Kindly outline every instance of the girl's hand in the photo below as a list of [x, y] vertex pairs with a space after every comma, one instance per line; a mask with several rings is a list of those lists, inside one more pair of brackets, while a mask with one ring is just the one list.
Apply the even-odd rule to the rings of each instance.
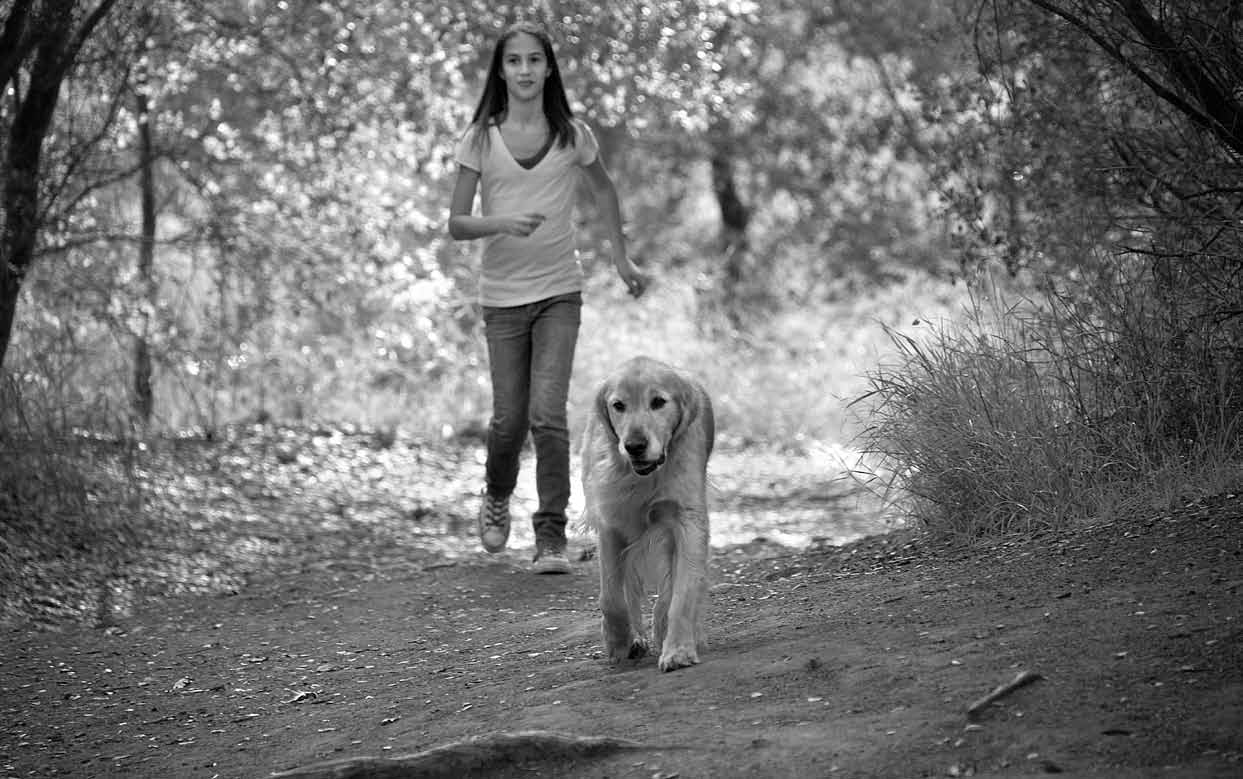
[[499, 232], [522, 237], [530, 236], [546, 219], [545, 214], [530, 212], [522, 214], [497, 217], [499, 224]]
[[627, 262], [624, 266], [618, 269], [619, 273], [629, 292], [636, 299], [640, 298], [644, 293], [650, 284], [652, 279], [649, 275], [644, 273], [631, 263]]

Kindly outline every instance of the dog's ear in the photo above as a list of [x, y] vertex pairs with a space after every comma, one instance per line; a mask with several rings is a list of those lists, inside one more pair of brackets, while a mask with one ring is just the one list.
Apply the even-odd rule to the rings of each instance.
[[672, 384], [674, 396], [678, 407], [679, 417], [673, 432], [672, 439], [677, 440], [694, 424], [701, 412], [701, 396], [696, 386], [681, 375], [673, 374]]
[[612, 381], [604, 381], [596, 393], [594, 407], [600, 422], [615, 445], [619, 442], [619, 437], [613, 426], [609, 412], [609, 399], [613, 392], [613, 386]]

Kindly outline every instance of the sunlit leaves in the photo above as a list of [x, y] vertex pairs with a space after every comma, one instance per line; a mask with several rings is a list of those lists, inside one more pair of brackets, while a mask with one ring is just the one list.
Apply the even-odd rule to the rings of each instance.
[[[874, 248], [921, 217], [920, 179], [907, 154], [921, 131], [894, 120], [894, 106], [915, 116], [921, 108], [907, 82], [930, 76], [903, 25], [925, 25], [935, 12], [847, 3], [833, 6], [792, 0], [766, 5], [738, 0], [617, 4], [571, 0], [535, 6], [468, 0], [447, 4], [418, 0], [321, 3], [180, 0], [151, 7], [141, 36], [141, 59], [159, 150], [158, 304], [172, 350], [167, 369], [176, 379], [191, 379], [179, 366], [198, 365], [195, 381], [258, 382], [286, 376], [280, 361], [311, 342], [322, 352], [352, 349], [352, 333], [382, 330], [426, 358], [454, 339], [472, 360], [474, 246], [449, 242], [442, 229], [455, 168], [451, 150], [475, 107], [495, 38], [508, 22], [529, 15], [549, 24], [572, 104], [596, 129], [622, 195], [639, 251], [700, 254], [664, 233], [678, 228], [678, 203], [697, 185], [695, 166], [716, 150], [727, 150], [736, 163], [744, 199], [761, 205], [767, 235], [829, 248], [824, 257], [854, 256], [874, 264]], [[136, 221], [131, 116], [120, 99], [118, 130], [106, 139], [109, 156], [90, 172], [105, 183], [82, 197], [59, 238], [90, 225], [110, 237], [108, 246], [68, 253], [62, 260], [90, 267], [121, 311], [93, 311], [123, 334], [134, 299], [129, 284], [114, 283], [132, 262]], [[59, 288], [72, 287], [78, 277], [62, 274]], [[42, 305], [63, 305], [63, 297], [41, 297]], [[587, 260], [596, 242], [584, 231]], [[95, 85], [82, 81], [74, 94], [86, 94]], [[82, 102], [84, 116], [103, 103]]]

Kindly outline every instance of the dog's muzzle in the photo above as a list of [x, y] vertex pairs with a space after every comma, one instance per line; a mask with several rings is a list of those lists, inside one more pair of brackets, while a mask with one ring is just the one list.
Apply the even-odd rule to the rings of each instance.
[[666, 459], [663, 453], [656, 461], [649, 461], [632, 458], [630, 460], [631, 467], [634, 473], [640, 476], [646, 476], [651, 474], [663, 465]]

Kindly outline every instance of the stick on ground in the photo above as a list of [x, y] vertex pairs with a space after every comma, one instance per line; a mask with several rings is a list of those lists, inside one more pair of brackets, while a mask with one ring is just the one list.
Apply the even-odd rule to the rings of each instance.
[[997, 687], [989, 693], [973, 703], [967, 708], [966, 712], [968, 719], [975, 719], [990, 705], [1029, 684], [1043, 678], [1039, 673], [1028, 671], [1021, 671], [1013, 680]]

